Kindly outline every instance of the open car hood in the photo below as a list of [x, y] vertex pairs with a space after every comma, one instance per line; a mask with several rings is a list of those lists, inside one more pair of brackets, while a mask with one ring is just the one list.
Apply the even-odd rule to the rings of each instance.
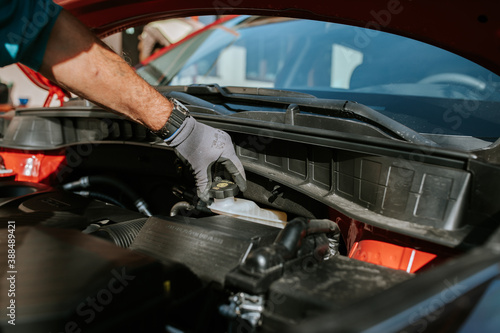
[[[433, 0], [358, 0], [354, 1], [336, 0], [326, 3], [319, 1], [289, 0], [265, 0], [202, 0], [180, 1], [150, 0], [55, 0], [61, 5], [78, 17], [100, 35], [106, 35], [125, 28], [159, 18], [199, 15], [254, 14], [274, 16], [284, 16], [345, 23], [393, 33], [416, 39], [443, 48], [467, 58], [500, 75], [500, 2], [488, 0], [446, 0], [437, 2]], [[368, 40], [371, 36], [360, 36]]]
[[[228, 132], [230, 144], [246, 172], [247, 190], [236, 194], [236, 185], [223, 180], [212, 186], [214, 201], [208, 206], [199, 201], [192, 171], [172, 147], [142, 125], [82, 100], [71, 100], [61, 108], [21, 108], [0, 115], [0, 245], [6, 252], [0, 260], [3, 276], [0, 306], [7, 316], [0, 316], [0, 332], [151, 332], [281, 332], [310, 333], [351, 332], [494, 332], [499, 325], [500, 249], [500, 141], [498, 132], [499, 80], [496, 75], [489, 86], [496, 90], [494, 96], [460, 94], [407, 94], [331, 87], [333, 72], [358, 62], [349, 52], [353, 37], [376, 46], [376, 29], [395, 32], [450, 49], [500, 74], [498, 0], [463, 1], [393, 0], [334, 0], [323, 6], [317, 2], [242, 0], [178, 1], [170, 0], [67, 0], [59, 2], [102, 36], [154, 19], [207, 14], [254, 14], [321, 19], [321, 23], [293, 21], [276, 28], [278, 19], [239, 17], [209, 36], [199, 34], [209, 47], [197, 49], [226, 64], [261, 51], [278, 56], [267, 62], [254, 61], [258, 69], [300, 57], [303, 61], [280, 67], [278, 72], [298, 72], [289, 85], [274, 84], [274, 89], [263, 88], [269, 75], [258, 75], [253, 88], [245, 67], [229, 66], [223, 75], [246, 78], [242, 84], [213, 84], [218, 63], [210, 60], [202, 71], [203, 55], [188, 64], [197, 70], [185, 72], [193, 81], [174, 80], [159, 69], [159, 76], [172, 86], [157, 86], [160, 93], [185, 103], [200, 123]], [[441, 71], [448, 63], [405, 44], [393, 43], [399, 48], [393, 52], [388, 41], [376, 51], [354, 45], [374, 71], [373, 77], [393, 79], [389, 72], [405, 67], [429, 77], [419, 63], [432, 62]], [[375, 29], [349, 29], [345, 39], [316, 33], [334, 29], [324, 19]], [[324, 85], [303, 86], [312, 69], [329, 74]], [[247, 27], [258, 27], [257, 36], [271, 36], [264, 44], [243, 40]], [[338, 67], [333, 65], [335, 44], [343, 57]], [[225, 179], [223, 164], [208, 174]], [[291, 35], [293, 43], [270, 47]], [[299, 52], [304, 40], [312, 39], [306, 52]], [[217, 54], [214, 50], [226, 51], [235, 45], [234, 53]], [[179, 52], [174, 57], [189, 62], [190, 58]], [[198, 67], [208, 80], [197, 80]], [[221, 146], [219, 132], [211, 145]], [[323, 54], [328, 67], [316, 60]], [[387, 60], [380, 66], [369, 59]], [[258, 45], [254, 51], [239, 45]], [[489, 125], [495, 128], [492, 135], [486, 134]], [[305, 61], [313, 65], [299, 71]], [[450, 68], [462, 68], [463, 61]]]

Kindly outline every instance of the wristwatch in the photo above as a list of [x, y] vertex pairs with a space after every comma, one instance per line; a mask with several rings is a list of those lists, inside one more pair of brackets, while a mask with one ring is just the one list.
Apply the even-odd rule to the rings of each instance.
[[167, 140], [173, 136], [179, 129], [186, 118], [190, 116], [189, 111], [184, 105], [175, 99], [169, 97], [169, 101], [173, 104], [173, 108], [170, 116], [163, 127], [157, 131], [153, 131], [154, 134], [158, 136], [164, 140]]

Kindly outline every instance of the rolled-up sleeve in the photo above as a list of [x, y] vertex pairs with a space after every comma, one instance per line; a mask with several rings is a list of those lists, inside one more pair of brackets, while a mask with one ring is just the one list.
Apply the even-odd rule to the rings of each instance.
[[62, 8], [51, 0], [0, 0], [0, 68], [13, 63], [20, 62], [35, 70], [39, 69], [42, 63], [47, 44], [53, 27]]

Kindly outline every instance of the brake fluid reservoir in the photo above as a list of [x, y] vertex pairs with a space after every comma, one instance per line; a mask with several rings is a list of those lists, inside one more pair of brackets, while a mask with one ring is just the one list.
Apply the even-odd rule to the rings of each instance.
[[254, 201], [234, 197], [239, 191], [236, 184], [230, 181], [222, 180], [214, 184], [210, 190], [210, 195], [215, 201], [207, 207], [214, 213], [239, 218], [250, 221], [282, 228], [286, 225], [287, 220], [287, 216], [285, 212], [274, 210], [260, 208]]

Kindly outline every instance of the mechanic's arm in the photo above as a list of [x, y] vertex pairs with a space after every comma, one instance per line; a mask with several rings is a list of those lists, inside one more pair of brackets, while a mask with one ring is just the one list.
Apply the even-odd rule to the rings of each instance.
[[[94, 102], [144, 125], [155, 132], [166, 128], [166, 123], [172, 113], [173, 105], [140, 77], [136, 73], [124, 60], [106, 46], [78, 20], [69, 13], [63, 10], [60, 14], [51, 33], [40, 70], [43, 75], [80, 96]], [[175, 133], [167, 133], [165, 142], [176, 149], [176, 153], [192, 167], [196, 180], [199, 195], [204, 201], [208, 201], [208, 192], [212, 179], [210, 168], [216, 162], [222, 163], [232, 175], [241, 190], [245, 190], [246, 186], [244, 170], [234, 151], [231, 139], [227, 133], [199, 123], [192, 117], [187, 117]]]
[[47, 46], [40, 71], [43, 75], [78, 95], [126, 116], [144, 125], [154, 131], [160, 130], [167, 120], [172, 110], [172, 104], [152, 87], [143, 81], [123, 59], [110, 49], [76, 18], [66, 11], [62, 10], [52, 30]]

